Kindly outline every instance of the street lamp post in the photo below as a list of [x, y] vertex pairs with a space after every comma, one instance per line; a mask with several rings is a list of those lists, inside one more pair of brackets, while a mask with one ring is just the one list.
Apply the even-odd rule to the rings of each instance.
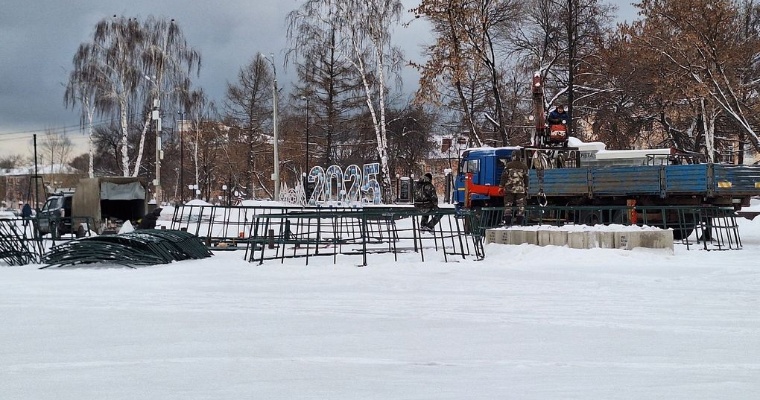
[[[156, 205], [160, 207], [161, 195], [162, 195], [161, 190], [160, 171], [162, 155], [161, 144], [161, 129], [162, 131], [160, 112], [160, 100], [157, 95], [153, 100], [153, 105], [151, 115], [151, 119], [155, 121], [153, 125], [155, 130], [156, 139], [155, 162], [155, 178], [154, 182], [155, 192], [155, 197]], [[158, 88], [158, 83], [155, 79], [145, 75], [146, 80]]]
[[155, 187], [156, 205], [160, 206], [161, 197], [162, 195], [160, 173], [162, 155], [161, 144], [161, 129], [162, 131], [160, 112], [160, 101], [157, 97], [155, 100], [154, 98], [152, 118], [155, 122], [156, 145], [155, 180]]
[[280, 194], [279, 165], [279, 148], [277, 114], [278, 114], [277, 107], [278, 100], [277, 91], [277, 86], [276, 65], [274, 59], [274, 55], [270, 54], [271, 59], [260, 53], [260, 56], [269, 60], [273, 68], [273, 84], [272, 88], [273, 94], [273, 145], [274, 171], [272, 175], [272, 179], [274, 182], [274, 200], [279, 202]]
[[310, 121], [309, 116], [309, 98], [305, 96], [302, 96], [302, 99], [306, 101], [306, 116], [305, 139], [306, 139], [305, 148], [306, 165], [305, 172], [308, 174], [310, 171], [310, 166], [309, 149], [310, 145], [309, 136], [309, 125]]
[[184, 157], [184, 148], [183, 144], [184, 128], [185, 128], [184, 121], [184, 117], [185, 113], [181, 111], [177, 111], [180, 117], [180, 127], [179, 131], [180, 147], [180, 185], [179, 183], [180, 191], [180, 203], [184, 204]]

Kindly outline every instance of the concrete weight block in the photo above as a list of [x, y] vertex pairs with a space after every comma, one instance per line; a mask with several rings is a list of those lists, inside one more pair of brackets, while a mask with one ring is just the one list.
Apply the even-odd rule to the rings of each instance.
[[568, 237], [568, 232], [560, 230], [538, 230], [538, 242], [539, 246], [549, 246], [547, 245], [563, 246], [567, 245]]
[[605, 231], [595, 231], [594, 234], [594, 239], [596, 246], [594, 246], [600, 248], [611, 249], [616, 248], [616, 240], [615, 242], [616, 237], [615, 232]]
[[501, 240], [501, 236], [498, 231], [499, 230], [491, 229], [487, 229], [485, 233], [485, 244], [494, 243], [504, 243], [502, 242], [497, 240], [497, 235]]
[[509, 240], [509, 244], [517, 244], [515, 245], [524, 244], [530, 244], [537, 245], [539, 244], [538, 235], [537, 231], [533, 230], [510, 229]]
[[650, 231], [625, 231], [615, 232], [615, 240], [616, 248], [630, 250], [637, 247], [665, 249], [673, 250], [673, 230], [652, 230]]
[[567, 243], [568, 247], [576, 249], [586, 249], [596, 247], [597, 242], [595, 236], [593, 232], [583, 231], [572, 231], [567, 233]]

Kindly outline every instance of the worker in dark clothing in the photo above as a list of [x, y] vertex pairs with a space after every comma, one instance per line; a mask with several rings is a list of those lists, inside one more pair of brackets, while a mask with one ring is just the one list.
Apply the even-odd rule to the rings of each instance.
[[419, 212], [424, 213], [421, 219], [420, 224], [420, 231], [432, 232], [437, 224], [440, 220], [441, 216], [437, 214], [438, 206], [438, 200], [435, 187], [432, 182], [432, 173], [427, 173], [415, 184], [414, 205]]
[[568, 137], [568, 124], [570, 124], [570, 117], [562, 104], [557, 104], [555, 109], [550, 112], [547, 118], [547, 121], [549, 125], [546, 134], [545, 143], [562, 143], [566, 148]]
[[156, 208], [151, 212], [145, 215], [141, 220], [136, 229], [155, 229], [158, 217], [159, 217], [163, 208]]
[[[524, 221], [524, 214], [529, 182], [528, 167], [521, 159], [519, 150], [514, 150], [512, 153], [511, 161], [507, 163], [500, 179], [500, 186], [503, 190], [504, 194], [504, 212], [503, 223], [511, 226], [513, 213], [516, 215], [516, 225], [522, 225]], [[516, 213], [514, 208], [517, 208]]]
[[23, 219], [23, 226], [27, 226], [31, 217], [32, 217], [32, 210], [31, 206], [27, 203], [22, 207], [21, 214], [21, 215]]
[[547, 118], [548, 123], [553, 125], [556, 124], [567, 125], [569, 121], [569, 115], [565, 110], [563, 104], [558, 104], [554, 110], [550, 112]]

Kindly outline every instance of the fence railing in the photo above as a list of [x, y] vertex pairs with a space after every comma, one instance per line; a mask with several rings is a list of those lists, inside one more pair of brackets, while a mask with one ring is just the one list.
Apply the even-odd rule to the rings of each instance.
[[445, 259], [452, 256], [483, 258], [482, 239], [469, 234], [469, 213], [459, 213], [452, 208], [441, 208], [435, 213], [442, 218], [434, 233], [420, 233], [419, 220], [424, 214], [410, 206], [394, 205], [388, 206], [343, 207], [257, 206], [221, 207], [206, 205], [193, 205], [176, 208], [170, 228], [187, 230], [201, 236], [210, 248], [221, 250], [246, 248], [246, 259], [262, 262], [266, 260], [304, 257], [307, 264], [310, 258], [317, 256], [362, 255], [361, 265], [366, 265], [366, 254], [384, 252], [394, 253], [417, 252], [423, 260], [426, 247], [442, 252]]
[[[336, 263], [338, 257], [357, 256], [361, 258], [360, 265], [367, 265], [369, 253], [392, 253], [397, 261], [400, 253], [416, 253], [424, 261], [426, 251], [440, 252], [445, 260], [471, 257], [479, 260], [485, 257], [483, 239], [487, 229], [504, 226], [504, 207], [463, 210], [442, 207], [434, 212], [442, 218], [433, 232], [420, 232], [420, 219], [425, 215], [411, 206], [374, 206], [355, 208], [275, 206], [247, 206], [229, 207], [206, 205], [184, 205], [176, 208], [169, 229], [185, 231], [199, 237], [206, 246], [213, 250], [237, 249], [245, 251], [245, 258], [252, 262], [303, 257], [307, 265], [312, 257], [331, 256]], [[647, 225], [673, 230], [675, 239], [689, 249], [694, 245], [707, 250], [741, 249], [742, 245], [735, 211], [729, 207], [699, 206], [525, 206], [522, 222], [527, 225], [587, 225], [604, 224]], [[40, 236], [36, 218], [0, 219], [0, 259], [12, 266], [38, 262], [46, 249], [75, 238], [75, 234]], [[91, 223], [86, 219], [82, 219], [77, 225]]]

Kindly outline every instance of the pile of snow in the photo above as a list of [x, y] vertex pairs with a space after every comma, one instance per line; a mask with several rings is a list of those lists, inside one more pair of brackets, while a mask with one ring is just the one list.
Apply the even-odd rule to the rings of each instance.
[[135, 229], [134, 227], [129, 220], [126, 220], [120, 228], [118, 232], [118, 234], [122, 234], [129, 233], [133, 232]]

